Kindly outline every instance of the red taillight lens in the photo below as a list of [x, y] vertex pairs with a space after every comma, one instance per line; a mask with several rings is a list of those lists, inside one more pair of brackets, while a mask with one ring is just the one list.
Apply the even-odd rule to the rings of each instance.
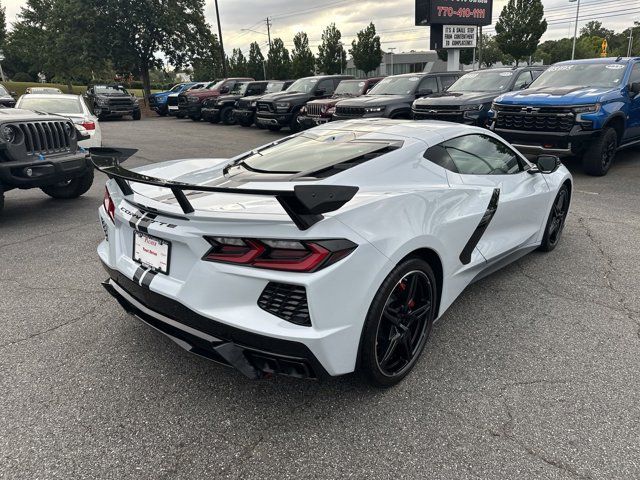
[[227, 237], [206, 237], [212, 247], [202, 260], [218, 262], [239, 264], [259, 268], [298, 272], [312, 272], [326, 267], [346, 257], [358, 246], [354, 243], [344, 239], [334, 240], [308, 241], [235, 238]]
[[95, 130], [96, 127], [95, 122], [91, 121], [84, 121], [82, 124], [83, 127], [87, 130]]
[[110, 218], [111, 218], [112, 222], [115, 222], [115, 205], [113, 201], [110, 196], [109, 192], [107, 188], [105, 188], [105, 191], [103, 203], [104, 208]]

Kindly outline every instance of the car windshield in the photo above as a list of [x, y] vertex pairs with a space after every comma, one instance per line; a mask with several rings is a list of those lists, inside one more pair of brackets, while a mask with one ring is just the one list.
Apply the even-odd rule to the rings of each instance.
[[206, 88], [212, 90], [218, 89], [224, 84], [224, 80], [220, 80], [222, 81], [214, 82], [210, 83]]
[[239, 83], [234, 86], [234, 88], [229, 92], [232, 94], [244, 95], [249, 85], [249, 83]]
[[294, 93], [292, 92], [309, 93], [316, 89], [315, 88], [319, 80], [315, 78], [303, 78], [294, 82], [287, 90], [287, 92]]
[[39, 98], [28, 95], [22, 98], [19, 105], [19, 108], [50, 113], [65, 114], [78, 114], [83, 113], [79, 98], [65, 98], [59, 97]]
[[297, 173], [307, 171], [314, 171], [325, 168], [389, 147], [392, 143], [388, 141], [366, 141], [358, 139], [354, 133], [346, 133], [342, 131], [331, 131], [318, 134], [308, 132], [292, 138], [278, 144], [269, 146], [257, 151], [242, 159], [242, 164], [252, 170], [273, 173]]
[[94, 88], [95, 93], [100, 94], [118, 94], [120, 95], [124, 94], [128, 94], [125, 88], [120, 86], [112, 86], [96, 85]]
[[378, 84], [369, 91], [367, 95], [408, 95], [414, 93], [422, 77], [418, 76], [397, 76], [393, 77], [388, 77], [379, 82]]
[[276, 93], [282, 91], [283, 86], [285, 82], [269, 82], [267, 86], [265, 93]]
[[541, 87], [557, 87], [578, 86], [601, 87], [614, 87], [620, 85], [627, 65], [616, 63], [578, 63], [580, 64], [558, 65], [554, 65], [550, 67], [543, 73], [531, 84], [530, 88]]
[[479, 71], [468, 73], [462, 76], [447, 89], [448, 92], [497, 92], [507, 90], [515, 73], [514, 71], [508, 70], [495, 71], [487, 70], [485, 71]]
[[178, 84], [171, 88], [170, 92], [179, 92], [181, 89], [183, 85], [182, 84]]
[[4, 86], [0, 85], [0, 95], [9, 95], [8, 91], [6, 89]]
[[350, 95], [355, 96], [360, 94], [365, 85], [365, 81], [342, 81], [338, 86], [335, 91], [335, 95]]

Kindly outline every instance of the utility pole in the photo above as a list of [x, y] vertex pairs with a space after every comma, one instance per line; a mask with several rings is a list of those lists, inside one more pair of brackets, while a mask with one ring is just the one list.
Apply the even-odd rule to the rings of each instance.
[[[272, 45], [270, 33], [270, 28], [272, 24], [268, 16], [265, 21], [266, 21], [267, 31], [269, 49], [267, 55], [267, 65], [268, 63], [268, 55], [270, 54], [272, 47]], [[265, 80], [267, 79], [266, 74], [265, 72]]]
[[222, 63], [223, 69], [223, 77], [226, 78], [227, 76], [227, 66], [226, 57], [224, 49], [223, 42], [221, 27], [221, 23], [218, 5], [218, 0], [215, 0], [215, 6], [217, 19], [217, 23], [218, 29]]
[[[389, 47], [388, 49], [390, 52], [391, 67], [391, 71], [390, 75], [394, 75], [394, 49], [395, 51], [396, 47]], [[387, 73], [388, 75], [390, 74], [388, 73]]]
[[[573, 40], [572, 53], [571, 60], [574, 60], [577, 35], [577, 30], [579, 18], [580, 2], [580, 0], [577, 0], [576, 17], [575, 20], [574, 33]], [[576, 0], [569, 0], [569, 2], [575, 2]]]
[[479, 37], [478, 58], [478, 69], [482, 69], [482, 57], [483, 41], [482, 24], [479, 28]]
[[631, 54], [633, 42], [633, 26], [631, 26], [629, 30], [629, 42], [628, 46], [627, 57], [631, 57]]

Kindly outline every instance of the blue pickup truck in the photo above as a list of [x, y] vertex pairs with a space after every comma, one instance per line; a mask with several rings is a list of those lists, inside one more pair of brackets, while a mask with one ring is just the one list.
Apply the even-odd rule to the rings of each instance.
[[153, 110], [157, 112], [161, 116], [166, 116], [168, 112], [168, 106], [167, 102], [170, 94], [178, 94], [184, 91], [196, 83], [194, 82], [188, 82], [184, 83], [177, 84], [170, 89], [171, 90], [151, 94], [149, 97], [149, 107]]
[[617, 57], [567, 61], [554, 64], [538, 77], [527, 89], [503, 94], [495, 99], [489, 113], [490, 128], [510, 142], [522, 152], [534, 154], [545, 153], [560, 156], [581, 156], [584, 172], [596, 176], [605, 175], [613, 162], [616, 151], [627, 146], [640, 144], [640, 58], [627, 58]]

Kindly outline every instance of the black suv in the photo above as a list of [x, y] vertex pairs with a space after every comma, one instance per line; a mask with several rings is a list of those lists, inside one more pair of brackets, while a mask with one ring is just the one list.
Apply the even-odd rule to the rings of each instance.
[[253, 81], [251, 82], [245, 82], [237, 83], [228, 95], [219, 96], [216, 99], [212, 98], [205, 100], [202, 105], [202, 118], [212, 123], [222, 122], [226, 125], [231, 125], [235, 124], [235, 120], [233, 116], [233, 109], [239, 99], [248, 96], [263, 95], [269, 82], [267, 81]]
[[356, 118], [371, 118], [380, 117], [396, 119], [411, 119], [411, 105], [416, 98], [442, 91], [461, 76], [463, 72], [442, 72], [440, 73], [414, 73], [389, 76], [382, 80], [365, 95], [357, 98], [343, 100], [337, 103], [333, 120], [346, 120]]
[[266, 89], [263, 94], [252, 96], [246, 96], [240, 99], [236, 102], [236, 106], [232, 113], [234, 121], [244, 127], [250, 127], [255, 123], [257, 102], [259, 100], [267, 94], [277, 93], [288, 89], [293, 84], [294, 80], [273, 80], [268, 82]]
[[131, 94], [121, 85], [114, 84], [108, 85], [103, 84], [90, 86], [85, 94], [85, 97], [89, 106], [98, 118], [131, 116], [135, 120], [140, 120], [141, 116], [140, 107], [137, 100], [133, 94]]
[[336, 75], [330, 76], [315, 76], [298, 79], [284, 92], [266, 95], [257, 102], [256, 124], [265, 126], [273, 131], [278, 131], [284, 127], [288, 127], [293, 132], [299, 131], [300, 126], [297, 120], [301, 109], [308, 101], [320, 98], [326, 98], [332, 96], [337, 86], [342, 80], [355, 78], [352, 76]]
[[546, 67], [540, 66], [526, 66], [524, 67], [495, 68], [469, 72], [460, 78], [445, 91], [428, 97], [415, 100], [412, 106], [413, 118], [417, 120], [434, 119], [479, 126], [485, 126], [487, 122], [487, 116], [494, 99], [505, 92], [525, 89], [543, 72]]
[[4, 192], [13, 189], [39, 188], [45, 193], [53, 198], [66, 199], [75, 198], [87, 192], [93, 183], [94, 175], [88, 152], [78, 146], [78, 140], [82, 140], [73, 122], [64, 117], [25, 110], [0, 108], [0, 212], [4, 205]]

